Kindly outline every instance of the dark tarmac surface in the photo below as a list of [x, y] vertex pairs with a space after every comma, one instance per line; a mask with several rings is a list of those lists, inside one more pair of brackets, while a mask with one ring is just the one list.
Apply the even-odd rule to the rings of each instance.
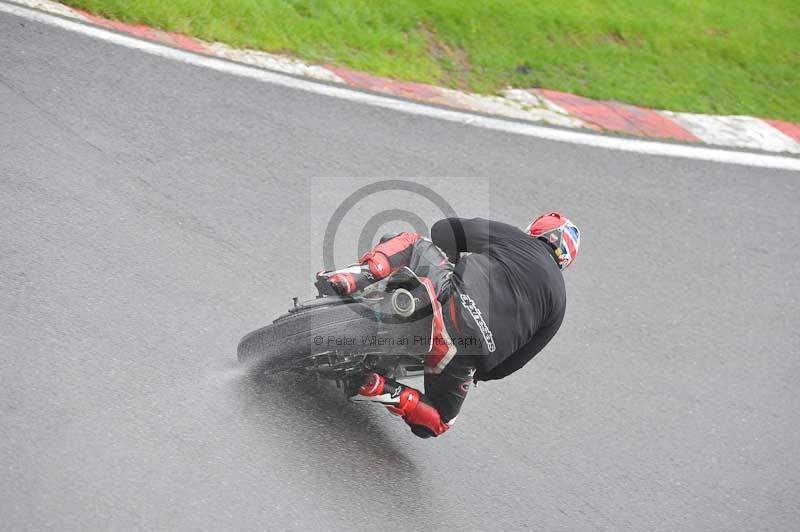
[[[800, 516], [800, 348], [798, 336], [800, 190], [796, 173], [618, 152], [516, 136], [358, 105], [185, 65], [5, 15], [0, 20], [0, 502], [1, 530], [445, 530], [650, 531], [797, 530]], [[321, 237], [332, 211], [356, 188], [387, 177], [423, 183], [447, 198], [459, 215], [493, 217], [523, 226], [538, 212], [557, 208], [569, 214], [584, 231], [582, 254], [566, 275], [569, 298], [566, 322], [556, 339], [527, 368], [502, 382], [482, 384], [471, 392], [455, 428], [437, 440], [420, 440], [380, 408], [347, 404], [334, 387], [292, 378], [262, 378], [235, 362], [238, 339], [286, 310], [293, 295], [312, 296], [311, 275], [321, 266]], [[384, 192], [352, 209], [335, 240], [338, 264], [355, 255], [360, 226], [383, 208], [405, 209], [432, 223], [442, 214], [430, 201], [407, 192]]]

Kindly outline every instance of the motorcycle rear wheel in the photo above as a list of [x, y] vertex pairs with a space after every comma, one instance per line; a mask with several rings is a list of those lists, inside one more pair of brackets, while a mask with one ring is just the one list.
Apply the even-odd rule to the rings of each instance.
[[240, 341], [237, 350], [237, 356], [240, 362], [259, 361], [267, 372], [281, 371], [302, 365], [305, 359], [318, 355], [337, 351], [340, 347], [350, 350], [346, 344], [348, 338], [353, 340], [353, 350], [363, 337], [375, 335], [378, 331], [379, 323], [371, 307], [365, 304], [331, 297], [326, 301], [315, 302], [313, 306], [296, 310], [280, 316], [271, 324], [248, 334]]

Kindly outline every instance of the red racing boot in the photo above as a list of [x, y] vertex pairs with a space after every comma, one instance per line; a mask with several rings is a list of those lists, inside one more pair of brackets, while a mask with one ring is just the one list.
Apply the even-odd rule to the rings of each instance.
[[375, 373], [370, 373], [356, 395], [350, 398], [354, 401], [367, 401], [376, 402], [386, 406], [390, 412], [403, 418], [415, 434], [425, 438], [442, 434], [450, 428], [450, 424], [443, 422], [437, 409], [417, 390]]

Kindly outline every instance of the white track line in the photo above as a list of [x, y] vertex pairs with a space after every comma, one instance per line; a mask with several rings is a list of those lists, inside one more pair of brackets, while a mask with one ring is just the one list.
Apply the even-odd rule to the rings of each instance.
[[651, 155], [677, 157], [758, 167], [800, 171], [800, 158], [741, 152], [721, 149], [599, 135], [552, 128], [475, 115], [453, 110], [448, 110], [344, 88], [314, 82], [173, 48], [38, 11], [0, 1], [0, 11], [9, 14], [63, 29], [153, 55], [260, 81], [367, 105], [499, 131], [550, 140]]

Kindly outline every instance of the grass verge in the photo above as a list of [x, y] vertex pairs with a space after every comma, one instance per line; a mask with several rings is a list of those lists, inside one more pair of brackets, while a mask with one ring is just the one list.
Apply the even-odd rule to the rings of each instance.
[[145, 24], [235, 46], [291, 54], [313, 62], [335, 64], [395, 78], [442, 85], [489, 94], [507, 86], [551, 88], [600, 99], [610, 99], [662, 109], [717, 114], [745, 114], [800, 122], [800, 2], [796, 0], [527, 0], [397, 0], [390, 2], [357, 0], [65, 0], [66, 4], [114, 19]]

